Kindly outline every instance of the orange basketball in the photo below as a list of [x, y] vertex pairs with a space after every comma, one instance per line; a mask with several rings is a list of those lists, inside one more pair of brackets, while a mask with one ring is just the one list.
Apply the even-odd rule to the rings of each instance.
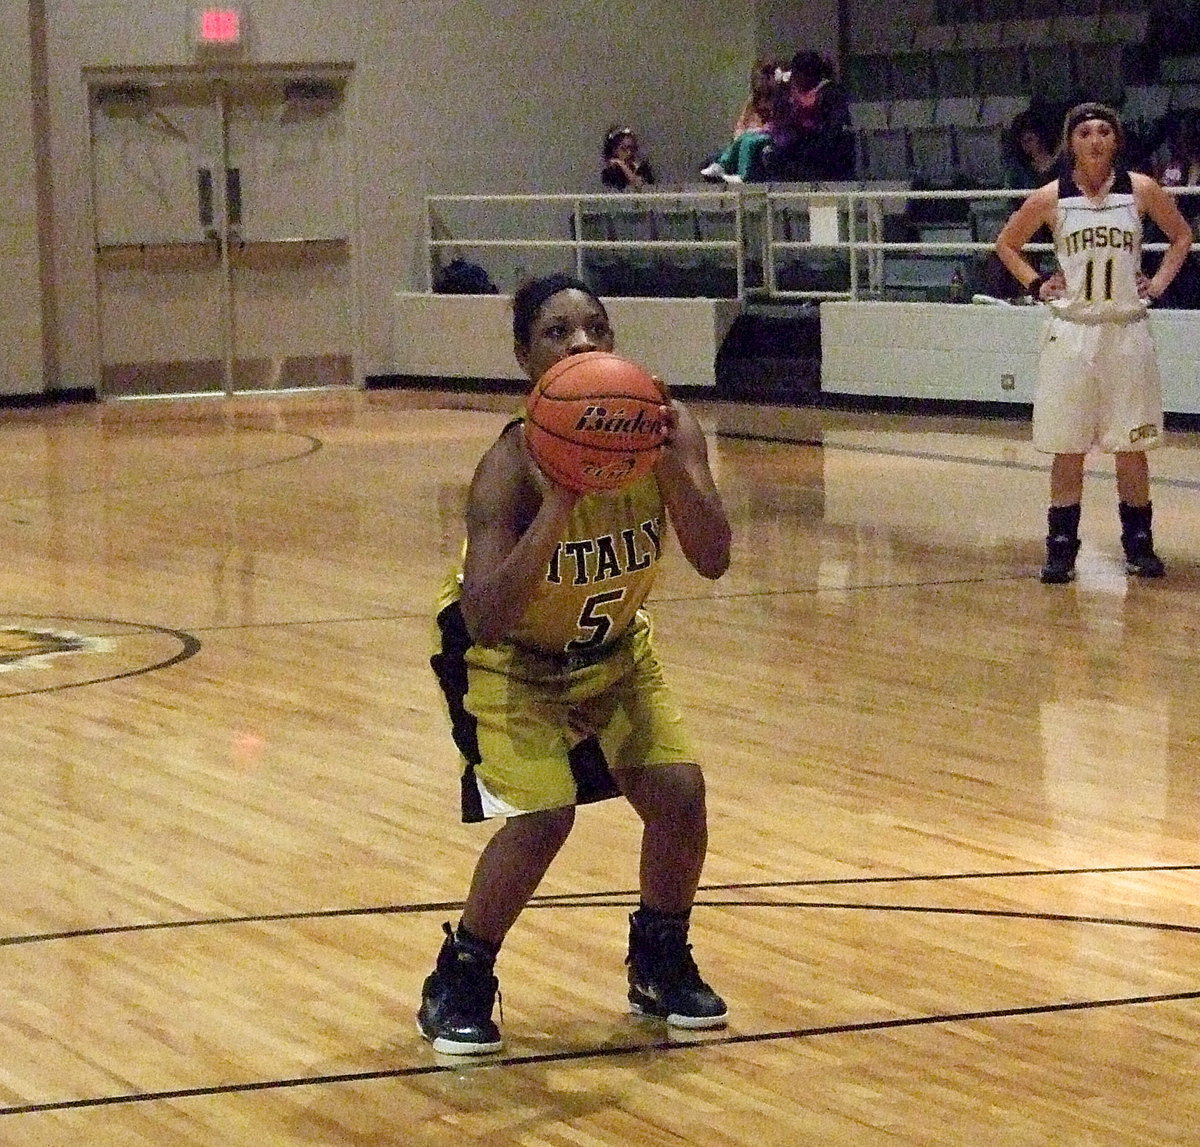
[[648, 473], [657, 462], [665, 428], [659, 409], [668, 400], [661, 384], [641, 366], [608, 352], [586, 352], [564, 358], [549, 368], [535, 385], [526, 406], [525, 438], [540, 469], [552, 480], [582, 494], [617, 489]]

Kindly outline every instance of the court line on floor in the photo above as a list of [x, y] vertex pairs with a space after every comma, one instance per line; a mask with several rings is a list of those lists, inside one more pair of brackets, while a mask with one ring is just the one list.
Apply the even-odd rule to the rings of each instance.
[[[347, 918], [382, 915], [408, 915], [462, 910], [463, 900], [449, 900], [396, 905], [383, 905], [190, 919], [92, 927], [0, 937], [0, 948], [63, 940], [190, 928]], [[805, 880], [736, 884], [702, 885], [698, 891], [697, 906], [723, 906], [727, 903], [704, 899], [711, 893], [726, 891], [888, 883], [914, 883], [1049, 876], [1189, 872], [1200, 871], [1200, 864], [1152, 866], [1115, 866], [880, 877]], [[531, 899], [528, 907], [635, 907], [638, 889], [570, 893], [538, 894]], [[754, 901], [730, 901], [733, 906], [760, 907], [789, 906], [788, 902]], [[1081, 922], [1125, 923], [1118, 918], [1072, 918]], [[1172, 925], [1173, 930], [1200, 931], [1200, 926]], [[1155, 928], [1154, 922], [1132, 922]]]
[[[827, 593], [841, 593], [931, 588], [960, 585], [989, 584], [1008, 581], [1027, 581], [1038, 572], [1031, 566], [1027, 572], [966, 577], [832, 586], [802, 586], [741, 591], [653, 596], [648, 604], [651, 609], [664, 605], [704, 603], [760, 598]], [[399, 611], [370, 615], [322, 618], [307, 618], [212, 625], [192, 625], [189, 631], [206, 634], [261, 629], [363, 623], [414, 621], [429, 621], [431, 612], [423, 608], [409, 611]]]
[[[944, 453], [930, 450], [890, 448], [846, 443], [829, 442], [813, 439], [798, 439], [746, 432], [716, 431], [716, 437], [737, 440], [869, 454], [885, 457], [908, 458], [927, 461], [976, 465], [1038, 473], [1050, 471], [1049, 464]], [[1200, 480], [1156, 475], [1151, 480], [1152, 486], [1169, 486], [1190, 490], [1200, 489]], [[1115, 474], [1111, 471], [1087, 468], [1083, 475], [1088, 478], [1105, 478], [1115, 481]]]
[[[375, 615], [360, 615], [338, 618], [299, 619], [219, 625], [192, 626], [188, 631], [144, 623], [124, 622], [119, 619], [75, 619], [99, 621], [108, 625], [140, 627], [144, 630], [168, 634], [180, 640], [183, 647], [179, 653], [162, 662], [100, 677], [62, 683], [45, 687], [0, 693], [0, 700], [46, 694], [119, 680], [170, 667], [193, 656], [201, 650], [202, 644], [196, 635], [307, 626], [393, 622], [426, 621], [429, 615], [424, 609]], [[875, 590], [912, 589], [1029, 580], [1036, 571], [1025, 573], [966, 578], [886, 583], [831, 587], [814, 586], [712, 594], [681, 595], [654, 598], [654, 607], [664, 606], [826, 593], [865, 592]], [[138, 635], [136, 629], [127, 628], [106, 633], [95, 633], [90, 636], [121, 637]], [[6, 616], [46, 616], [10, 611]]]
[[[1180, 992], [998, 1008], [730, 1035], [700, 1035], [685, 1042], [673, 1039], [496, 1058], [463, 1058], [397, 1068], [115, 1094], [0, 1107], [0, 1116], [41, 1113], [345, 1083], [359, 1083], [459, 1071], [466, 1067], [495, 1068], [598, 1059], [712, 1046], [728, 1046], [915, 1027], [1200, 999], [1200, 991]], [[696, 907], [779, 908], [926, 913], [1127, 927], [1165, 932], [1200, 933], [1200, 925], [1054, 913], [916, 905], [867, 904], [838, 902], [716, 900], [701, 895]], [[813, 886], [883, 884], [1046, 876], [1197, 871], [1199, 864], [1020, 870], [857, 878], [828, 878], [706, 886], [701, 892]], [[461, 907], [461, 900], [420, 904], [111, 927], [37, 936], [0, 939], [0, 945], [41, 940], [212, 924], [340, 917], [371, 914], [447, 911]], [[547, 909], [560, 908], [633, 907], [636, 891], [563, 894], [536, 896], [528, 907]]]
[[700, 1038], [684, 1042], [664, 1040], [524, 1055], [482, 1058], [456, 1057], [454, 1061], [397, 1068], [254, 1081], [241, 1083], [130, 1093], [0, 1107], [0, 1116], [54, 1112], [137, 1103], [158, 1102], [292, 1088], [366, 1082], [460, 1072], [466, 1068], [484, 1070], [552, 1063], [561, 1063], [716, 1047], [728, 1047], [792, 1039], [805, 1039], [937, 1025], [1076, 1012], [1110, 1008], [1200, 1000], [1200, 991], [1180, 992], [989, 1009]]
[[73, 488], [43, 492], [6, 495], [0, 498], [0, 505], [66, 497], [92, 496], [151, 486], [159, 487], [237, 475], [285, 464], [310, 456], [324, 448], [323, 440], [314, 436], [297, 432], [245, 427], [237, 428], [242, 432], [280, 435], [300, 439], [307, 443], [307, 447], [289, 455], [222, 469], [172, 476], [156, 476], [155, 478], [100, 486]]
[[109, 634], [89, 634], [89, 636], [122, 637], [143, 637], [147, 635], [165, 635], [178, 641], [181, 647], [176, 653], [160, 661], [104, 675], [32, 689], [0, 692], [0, 700], [45, 694], [125, 679], [168, 668], [191, 658], [202, 649], [202, 642], [190, 632], [142, 622], [128, 622], [112, 618], [91, 618], [62, 615], [23, 614], [14, 612], [2, 614], [8, 618], [24, 618], [42, 621], [63, 621], [73, 624], [85, 622], [124, 628]]

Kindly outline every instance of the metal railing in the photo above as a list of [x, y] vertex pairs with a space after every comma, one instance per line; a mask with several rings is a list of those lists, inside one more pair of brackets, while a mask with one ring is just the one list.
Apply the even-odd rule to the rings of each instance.
[[[975, 189], [931, 191], [871, 184], [751, 185], [730, 189], [581, 194], [433, 195], [426, 203], [427, 287], [434, 292], [448, 253], [476, 259], [503, 290], [530, 273], [569, 269], [604, 294], [689, 295], [786, 301], [945, 296], [957, 269], [970, 292], [972, 275], [993, 252], [995, 233], [1028, 191]], [[639, 272], [619, 282], [625, 289], [605, 291], [604, 277], [623, 267]], [[1034, 254], [1053, 251], [1050, 243], [1032, 243], [1027, 249]], [[1167, 244], [1148, 242], [1143, 250], [1162, 251]], [[907, 285], [899, 267], [914, 275]]]

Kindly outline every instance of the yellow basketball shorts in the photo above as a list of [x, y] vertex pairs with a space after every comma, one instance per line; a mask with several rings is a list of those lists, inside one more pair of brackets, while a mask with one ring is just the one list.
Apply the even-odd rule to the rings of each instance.
[[1039, 371], [1033, 406], [1032, 442], [1037, 451], [1056, 454], [1086, 453], [1094, 448], [1103, 452], [1142, 451], [1158, 446], [1163, 436], [1162, 400], [1155, 350], [1148, 323], [1145, 319], [1124, 323], [1111, 322], [1087, 324], [1052, 316], [1048, 318], [1040, 342]]
[[650, 619], [640, 610], [627, 633], [592, 660], [540, 653], [506, 644], [490, 648], [473, 645], [456, 601], [438, 614], [436, 648], [430, 662], [446, 699], [454, 741], [460, 751], [462, 820], [467, 823], [605, 800], [621, 793], [613, 774], [625, 769], [691, 762], [696, 759], [668, 690], [653, 646]]

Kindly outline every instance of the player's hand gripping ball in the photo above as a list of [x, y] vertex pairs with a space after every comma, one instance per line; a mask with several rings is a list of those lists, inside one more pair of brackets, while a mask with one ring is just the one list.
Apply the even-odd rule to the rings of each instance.
[[536, 383], [526, 406], [525, 437], [538, 468], [552, 481], [583, 494], [615, 490], [648, 473], [655, 466], [668, 429], [659, 409], [669, 401], [660, 382], [642, 367], [608, 352], [593, 351], [570, 355], [551, 366]]

